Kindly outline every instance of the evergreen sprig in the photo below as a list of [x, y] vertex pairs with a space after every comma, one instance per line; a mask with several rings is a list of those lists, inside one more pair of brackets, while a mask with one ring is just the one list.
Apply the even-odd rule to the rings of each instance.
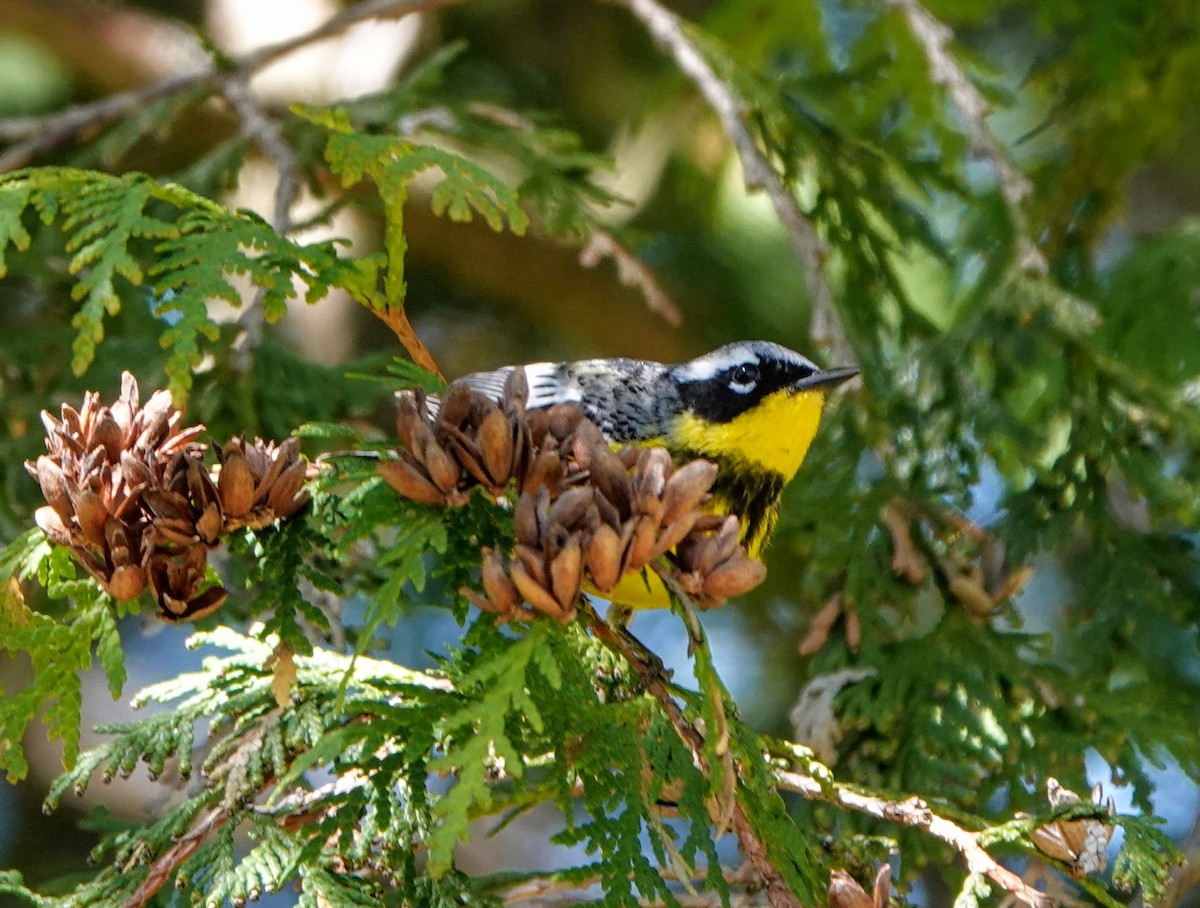
[[90, 365], [105, 334], [104, 318], [116, 316], [131, 288], [142, 288], [143, 298], [165, 325], [159, 343], [170, 350], [166, 367], [176, 399], [184, 397], [193, 382], [192, 374], [202, 357], [202, 341], [216, 341], [220, 332], [206, 305], [214, 297], [240, 307], [243, 293], [232, 281], [234, 275], [243, 275], [263, 292], [264, 313], [269, 320], [279, 319], [296, 279], [304, 284], [307, 298], [314, 302], [335, 286], [357, 285], [354, 270], [339, 262], [335, 242], [299, 244], [278, 234], [264, 220], [248, 211], [234, 212], [178, 184], [161, 182], [142, 174], [111, 175], [68, 168], [39, 168], [0, 174], [0, 277], [4, 272], [3, 251], [10, 245], [22, 252], [31, 244], [25, 221], [27, 211], [61, 230], [71, 259], [67, 270], [77, 278], [71, 296], [81, 304], [71, 324], [76, 330], [71, 367], [80, 374]]
[[[68, 550], [50, 545], [39, 530], [30, 530], [5, 549], [0, 560], [0, 574], [14, 579], [6, 586], [0, 616], [0, 645], [9, 655], [26, 654], [31, 660], [32, 682], [18, 692], [0, 697], [0, 766], [12, 781], [24, 777], [30, 770], [21, 743], [29, 723], [41, 712], [50, 736], [63, 741], [65, 762], [73, 763], [78, 755], [82, 699], [81, 674], [92, 665], [94, 648], [113, 698], [119, 696], [125, 681], [124, 653], [117, 628], [118, 606], [90, 578], [82, 579]], [[27, 607], [17, 583], [35, 577], [53, 599], [69, 603], [60, 618]]]

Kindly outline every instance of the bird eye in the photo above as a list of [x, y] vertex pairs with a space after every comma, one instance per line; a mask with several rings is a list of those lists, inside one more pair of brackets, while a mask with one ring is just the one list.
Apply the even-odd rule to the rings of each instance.
[[731, 376], [730, 385], [736, 390], [747, 390], [756, 384], [760, 375], [757, 365], [749, 363], [745, 363], [736, 367], [733, 371]]

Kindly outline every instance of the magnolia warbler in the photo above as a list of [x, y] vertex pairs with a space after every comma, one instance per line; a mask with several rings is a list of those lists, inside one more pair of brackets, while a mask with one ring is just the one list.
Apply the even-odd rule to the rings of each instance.
[[[498, 399], [513, 368], [524, 368], [529, 388], [528, 408], [533, 409], [569, 402], [577, 403], [613, 445], [664, 446], [678, 463], [699, 457], [718, 463], [719, 471], [709, 509], [719, 514], [732, 513], [741, 518], [741, 541], [750, 556], [760, 559], [777, 521], [784, 487], [801, 466], [816, 433], [828, 391], [860, 372], [855, 366], [822, 370], [801, 354], [775, 343], [763, 341], [733, 342], [701, 357], [676, 365], [622, 358], [595, 359], [563, 363], [536, 363], [471, 374], [456, 381]], [[614, 604], [627, 610], [668, 606], [669, 596], [657, 577], [625, 579], [609, 596]]]

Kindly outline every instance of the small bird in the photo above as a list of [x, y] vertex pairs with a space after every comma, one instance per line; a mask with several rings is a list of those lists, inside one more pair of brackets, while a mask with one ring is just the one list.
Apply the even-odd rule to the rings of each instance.
[[[733, 513], [741, 518], [741, 541], [750, 556], [760, 560], [778, 519], [783, 490], [801, 466], [816, 433], [828, 391], [859, 373], [855, 366], [822, 370], [803, 355], [770, 341], [739, 341], [677, 365], [623, 358], [595, 359], [563, 363], [536, 363], [471, 374], [456, 380], [498, 400], [513, 369], [524, 368], [529, 388], [529, 410], [570, 402], [578, 404], [612, 445], [665, 446], [677, 463], [704, 457], [720, 467], [708, 509], [717, 514]], [[659, 579], [646, 576], [638, 582], [623, 582], [610, 595], [614, 605], [634, 609], [669, 606], [669, 596]]]

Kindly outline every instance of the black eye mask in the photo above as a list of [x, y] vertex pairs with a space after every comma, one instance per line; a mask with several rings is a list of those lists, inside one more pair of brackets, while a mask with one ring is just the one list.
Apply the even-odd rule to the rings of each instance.
[[764, 361], [757, 363], [742, 363], [723, 370], [711, 378], [681, 382], [679, 386], [680, 397], [686, 407], [698, 416], [716, 422], [728, 422], [752, 408], [773, 392], [792, 385], [814, 374], [814, 369], [797, 363]]

